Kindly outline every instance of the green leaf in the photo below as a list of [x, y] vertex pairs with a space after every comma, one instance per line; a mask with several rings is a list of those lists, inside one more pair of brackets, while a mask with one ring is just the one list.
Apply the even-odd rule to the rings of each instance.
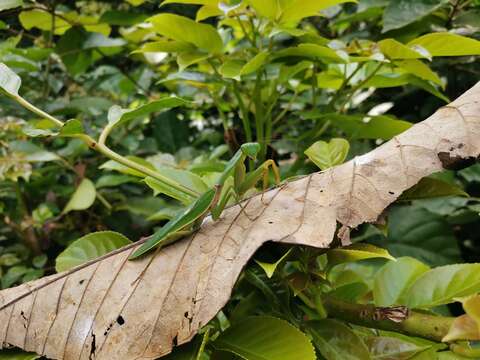
[[319, 15], [319, 12], [327, 8], [340, 4], [348, 2], [358, 2], [355, 0], [324, 0], [320, 1], [316, 0], [292, 0], [284, 2], [286, 5], [283, 7], [279, 22], [283, 23], [290, 22], [298, 21], [306, 17], [315, 16]]
[[369, 360], [371, 359], [368, 348], [359, 336], [350, 328], [344, 324], [336, 320], [329, 319], [307, 322], [308, 332], [312, 337], [315, 345], [323, 357], [327, 360]]
[[313, 162], [322, 170], [341, 164], [345, 159], [348, 154], [349, 148], [349, 144], [347, 140], [338, 138], [332, 138], [328, 143], [324, 141], [317, 141], [306, 150], [305, 149], [305, 153], [309, 158]]
[[393, 29], [397, 29], [416, 21], [429, 14], [448, 2], [448, 0], [396, 0], [389, 2], [384, 12], [383, 21], [383, 32], [385, 32]]
[[72, 243], [61, 253], [56, 257], [56, 271], [61, 272], [65, 271], [106, 254], [112, 251], [132, 243], [130, 240], [123, 235], [119, 233], [111, 231], [100, 231], [98, 232], [90, 233], [76, 240]]
[[39, 359], [41, 356], [34, 353], [28, 353], [18, 349], [3, 349], [1, 350], [0, 351], [0, 360], [32, 360]]
[[[99, 167], [100, 169], [117, 171], [127, 175], [131, 175], [144, 178], [145, 174], [126, 166], [119, 163], [113, 160], [109, 160], [103, 164]], [[156, 170], [154, 166], [148, 161], [142, 158], [134, 156], [126, 156], [127, 159], [137, 163], [152, 170]]]
[[23, 0], [2, 0], [0, 4], [0, 11], [10, 9], [24, 5], [23, 4]]
[[408, 43], [409, 46], [420, 46], [424, 48], [433, 56], [457, 56], [476, 55], [480, 55], [480, 41], [451, 33], [443, 32], [439, 32], [437, 33], [433, 33], [422, 36], [413, 40]]
[[425, 58], [425, 55], [419, 52], [413, 48], [409, 46], [403, 44], [393, 39], [385, 39], [378, 42], [378, 45], [382, 53], [388, 58], [393, 60], [400, 59], [414, 59]]
[[105, 187], [114, 187], [127, 183], [133, 182], [137, 182], [137, 179], [134, 177], [126, 175], [118, 175], [110, 174], [108, 175], [104, 175], [102, 176], [97, 180], [95, 185], [97, 189]]
[[159, 40], [161, 41], [150, 42], [146, 43], [141, 47], [133, 52], [134, 53], [157, 52], [179, 53], [184, 52], [190, 52], [195, 51], [195, 46], [187, 42], [181, 41]]
[[394, 63], [402, 69], [424, 80], [431, 81], [443, 87], [443, 83], [438, 74], [431, 70], [426, 64], [419, 60], [413, 59], [406, 60], [400, 61]]
[[398, 206], [389, 211], [389, 223], [388, 240], [381, 243], [394, 257], [407, 256], [412, 256], [432, 266], [442, 265], [454, 262], [459, 260], [459, 249], [451, 227], [443, 217], [426, 210], [420, 207], [402, 206]]
[[75, 135], [84, 134], [84, 129], [82, 124], [79, 120], [75, 119], [70, 119], [62, 126], [59, 133], [61, 136], [68, 137], [74, 137]]
[[429, 308], [453, 302], [455, 298], [471, 295], [480, 291], [480, 277], [478, 276], [480, 269], [480, 264], [455, 264], [438, 267], [426, 272], [418, 278], [406, 292], [404, 298], [406, 305], [411, 308]]
[[[34, 28], [46, 31], [51, 31], [53, 18], [50, 12], [42, 10], [36, 9], [32, 9], [34, 10], [22, 11], [19, 15], [19, 20], [23, 27], [27, 30]], [[72, 26], [65, 20], [60, 17], [56, 16], [55, 19], [55, 28], [54, 32], [56, 35], [60, 35], [66, 32]]]
[[402, 338], [382, 336], [373, 336], [365, 340], [373, 359], [413, 359], [412, 357], [416, 354], [420, 353], [432, 347], [430, 344], [418, 344], [409, 341], [405, 341], [406, 337]]
[[430, 269], [428, 266], [413, 258], [409, 257], [402, 257], [394, 261], [386, 263], [375, 275], [373, 291], [374, 302], [376, 306], [381, 306], [385, 307], [395, 305], [405, 305], [400, 300], [405, 291], [413, 284], [418, 277]]
[[292, 47], [281, 50], [273, 54], [274, 58], [293, 57], [301, 57], [306, 58], [317, 59], [329, 63], [329, 62], [340, 63], [346, 63], [348, 60], [348, 55], [341, 51], [337, 51], [332, 49], [328, 47], [315, 44], [301, 44], [295, 47]]
[[288, 256], [292, 250], [293, 249], [289, 249], [279, 260], [274, 263], [269, 263], [263, 262], [256, 260], [255, 261], [265, 272], [268, 278], [271, 278], [279, 264], [283, 262]]
[[[189, 171], [167, 167], [159, 167], [158, 169], [160, 173], [182, 185], [185, 187], [193, 190], [200, 194], [208, 190], [208, 186], [204, 182], [201, 177]], [[186, 204], [192, 203], [193, 198], [183, 193], [178, 191], [163, 183], [151, 177], [146, 177], [145, 182], [154, 192], [155, 196], [159, 194], [164, 194], [180, 201]]]
[[171, 96], [160, 99], [138, 107], [134, 109], [123, 109], [119, 106], [115, 105], [110, 108], [108, 114], [108, 118], [109, 126], [114, 127], [120, 125], [136, 118], [142, 117], [146, 117], [152, 113], [167, 109], [175, 108], [175, 107], [192, 104], [188, 101], [175, 96]]
[[459, 175], [469, 182], [480, 182], [480, 164], [475, 164], [458, 172]]
[[413, 125], [407, 121], [399, 120], [390, 116], [383, 115], [379, 116], [359, 115], [326, 114], [319, 112], [312, 112], [304, 114], [304, 118], [324, 121], [330, 121], [332, 125], [339, 128], [347, 134], [353, 139], [383, 139], [387, 140], [405, 131]]
[[463, 189], [456, 185], [434, 178], [430, 177], [426, 177], [421, 179], [418, 183], [411, 188], [402, 193], [400, 200], [408, 201], [411, 200], [431, 198], [449, 196], [463, 196], [467, 197], [469, 196]]
[[243, 61], [239, 60], [228, 60], [223, 63], [219, 69], [220, 74], [224, 77], [226, 78], [230, 78], [240, 80], [240, 75], [243, 68], [245, 64]]
[[269, 52], [265, 51], [262, 51], [257, 54], [244, 65], [240, 72], [240, 75], [246, 75], [253, 72], [257, 71], [260, 67], [264, 65], [267, 60], [269, 56]]
[[342, 263], [351, 262], [367, 259], [374, 258], [383, 258], [391, 260], [396, 260], [386, 250], [367, 243], [356, 243], [345, 247], [332, 249], [327, 252], [328, 263], [329, 267]]
[[62, 213], [65, 214], [73, 210], [83, 210], [87, 209], [92, 206], [95, 200], [96, 196], [96, 192], [95, 187], [91, 180], [84, 178], [78, 187], [75, 191], [63, 210]]
[[99, 20], [100, 23], [107, 23], [111, 25], [126, 26], [131, 26], [142, 22], [148, 18], [148, 15], [139, 13], [133, 13], [130, 11], [112, 10], [108, 10], [102, 14]]
[[248, 4], [256, 11], [259, 16], [265, 17], [271, 20], [275, 20], [281, 13], [281, 2], [274, 0], [247, 0]]
[[285, 321], [273, 317], [265, 316], [255, 316], [246, 318], [234, 324], [219, 336], [213, 344], [215, 348], [233, 353], [247, 360], [296, 360], [300, 359], [305, 360], [314, 360], [316, 359], [313, 347], [306, 335], [292, 325]]
[[5, 92], [9, 95], [14, 96], [18, 96], [18, 91], [21, 85], [21, 78], [6, 65], [4, 63], [0, 63], [0, 89]]
[[188, 67], [192, 65], [200, 62], [208, 58], [210, 56], [209, 55], [202, 52], [192, 51], [190, 52], [183, 52], [178, 54], [177, 57], [177, 63], [179, 67], [180, 72], [184, 70]]
[[161, 35], [174, 40], [186, 42], [194, 45], [198, 48], [213, 53], [221, 53], [223, 46], [223, 42], [215, 28], [209, 25], [198, 23], [188, 18], [178, 15], [163, 13], [151, 17], [148, 21], [152, 23], [155, 31]]
[[88, 38], [88, 33], [81, 27], [76, 26], [68, 30], [58, 41], [55, 51], [61, 58], [69, 73], [73, 75], [77, 75], [86, 71], [93, 62], [92, 50], [83, 50], [84, 45]]

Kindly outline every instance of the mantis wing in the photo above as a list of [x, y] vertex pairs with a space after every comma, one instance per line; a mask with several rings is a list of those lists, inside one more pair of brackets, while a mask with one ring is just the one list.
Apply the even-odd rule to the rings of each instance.
[[148, 241], [138, 248], [128, 259], [134, 259], [144, 254], [156, 246], [162, 243], [166, 239], [168, 235], [172, 234], [192, 224], [209, 210], [211, 205], [214, 200], [216, 191], [215, 189], [211, 189], [202, 194], [202, 195], [183, 211], [173, 218], [158, 231], [151, 236]]

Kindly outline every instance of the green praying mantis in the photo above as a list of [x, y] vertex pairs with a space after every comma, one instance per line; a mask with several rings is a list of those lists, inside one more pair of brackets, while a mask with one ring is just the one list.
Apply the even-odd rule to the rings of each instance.
[[[273, 160], [267, 160], [256, 169], [249, 173], [246, 172], [245, 161], [248, 158], [255, 160], [257, 155], [260, 150], [260, 144], [256, 143], [244, 143], [240, 148], [226, 165], [224, 170], [219, 177], [213, 187], [202, 194], [183, 211], [182, 211], [168, 222], [159, 230], [155, 233], [132, 254], [128, 259], [134, 259], [140, 257], [154, 248], [160, 249], [165, 246], [174, 242], [198, 229], [206, 216], [211, 213], [213, 220], [217, 220], [232, 197], [238, 202], [247, 191], [253, 187], [263, 178], [264, 190], [268, 184], [269, 170], [271, 168], [277, 184], [280, 182], [280, 176], [278, 168]], [[226, 184], [227, 180], [233, 175], [233, 183]]]

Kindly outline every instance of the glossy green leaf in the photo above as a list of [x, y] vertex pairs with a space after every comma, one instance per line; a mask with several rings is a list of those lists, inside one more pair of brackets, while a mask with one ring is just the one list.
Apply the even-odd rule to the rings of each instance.
[[451, 33], [443, 32], [436, 33], [427, 34], [413, 40], [408, 43], [409, 46], [420, 46], [424, 48], [433, 56], [457, 56], [476, 55], [480, 55], [480, 41], [470, 38]]
[[[46, 31], [50, 31], [52, 27], [52, 16], [50, 12], [37, 9], [22, 11], [18, 17], [20, 22], [25, 29], [28, 30], [35, 28]], [[64, 19], [56, 16], [55, 19], [55, 34], [60, 35], [64, 33], [71, 28], [70, 23]]]
[[[117, 171], [127, 175], [131, 175], [144, 178], [146, 176], [143, 173], [121, 164], [113, 160], [109, 160], [103, 164], [99, 167], [100, 169]], [[137, 163], [152, 170], [155, 170], [155, 167], [148, 161], [142, 158], [134, 156], [126, 156], [127, 159]]]
[[166, 246], [169, 242], [169, 237], [174, 236], [176, 232], [187, 228], [193, 224], [198, 219], [205, 214], [209, 210], [215, 195], [216, 191], [213, 189], [205, 192], [184, 210], [179, 213], [159, 230], [152, 235], [147, 241], [134, 251], [132, 255], [130, 255], [129, 259], [135, 259], [149, 251], [155, 247], [160, 246]]
[[187, 42], [182, 41], [178, 41], [160, 40], [161, 41], [150, 42], [146, 43], [137, 50], [132, 53], [158, 52], [178, 53], [185, 52], [191, 52], [195, 50], [195, 46]]
[[458, 172], [459, 175], [469, 182], [475, 182], [479, 183], [480, 181], [480, 164], [475, 164]]
[[328, 263], [329, 267], [342, 263], [350, 262], [373, 258], [383, 258], [391, 260], [396, 260], [385, 249], [377, 247], [373, 245], [365, 243], [357, 243], [344, 247], [332, 249], [327, 252]]
[[174, 40], [186, 42], [195, 45], [197, 48], [205, 50], [212, 53], [220, 53], [223, 47], [223, 43], [216, 29], [210, 25], [198, 23], [188, 18], [177, 15], [164, 13], [153, 16], [148, 20], [153, 24], [155, 31], [161, 35]]
[[0, 350], [0, 360], [32, 360], [39, 359], [41, 356], [34, 353], [28, 353], [21, 350], [15, 349], [4, 349]]
[[217, 6], [219, 5], [215, 6], [204, 5], [197, 11], [195, 21], [199, 22], [208, 18], [222, 15], [225, 13]]
[[142, 22], [148, 18], [148, 15], [145, 14], [133, 13], [131, 11], [113, 10], [108, 10], [101, 15], [99, 22], [103, 23], [107, 23], [111, 25], [126, 26], [131, 26]]
[[84, 129], [82, 124], [79, 120], [75, 119], [71, 119], [66, 122], [65, 123], [61, 128], [59, 134], [62, 136], [66, 137], [70, 137], [81, 134], [84, 134]]
[[414, 257], [431, 266], [437, 266], [459, 261], [459, 251], [456, 238], [454, 236], [451, 227], [443, 217], [420, 207], [398, 206], [389, 211], [389, 225], [388, 240], [377, 243], [376, 244], [386, 248], [394, 257], [409, 256]]
[[393, 39], [385, 39], [378, 42], [378, 45], [382, 53], [388, 58], [393, 60], [402, 59], [416, 59], [425, 58], [425, 55], [419, 52], [412, 47], [403, 44]]
[[123, 109], [117, 105], [112, 106], [109, 110], [108, 115], [108, 122], [111, 127], [117, 126], [137, 118], [142, 117], [146, 117], [152, 113], [185, 105], [190, 105], [191, 102], [177, 97], [175, 96], [163, 98], [138, 107], [134, 109]]
[[322, 170], [341, 164], [345, 159], [348, 153], [350, 147], [348, 141], [344, 139], [336, 138], [332, 138], [328, 143], [324, 141], [317, 141], [306, 150], [305, 149], [305, 153], [312, 162], [313, 162]]
[[[187, 188], [191, 189], [200, 194], [208, 190], [207, 186], [201, 177], [189, 171], [167, 167], [162, 167], [157, 169], [161, 174], [173, 180]], [[170, 187], [170, 186], [150, 177], [145, 177], [145, 183], [154, 191], [154, 195], [164, 194], [176, 199], [186, 204], [191, 203], [193, 199], [189, 196]]]
[[326, 360], [369, 360], [371, 359], [368, 348], [359, 336], [348, 326], [336, 320], [328, 319], [323, 320], [308, 322], [308, 333], [312, 336], [314, 344], [321, 354]]
[[401, 195], [400, 200], [406, 200], [404, 201], [412, 200], [430, 198], [449, 196], [463, 196], [467, 197], [469, 196], [463, 189], [456, 185], [445, 181], [430, 177], [421, 178], [420, 182], [415, 185], [411, 188], [407, 190]]
[[246, 318], [234, 324], [219, 336], [213, 344], [215, 348], [233, 353], [247, 360], [296, 360], [300, 359], [305, 360], [314, 360], [316, 359], [313, 347], [308, 338], [299, 330], [288, 322], [273, 317], [265, 316], [255, 316]]
[[283, 262], [288, 256], [292, 250], [293, 249], [290, 249], [277, 261], [273, 263], [268, 263], [256, 260], [255, 261], [265, 272], [268, 278], [271, 278], [279, 264]]
[[69, 73], [73, 75], [77, 75], [85, 72], [93, 63], [92, 49], [83, 50], [84, 45], [88, 38], [88, 32], [84, 29], [80, 27], [72, 27], [64, 33], [56, 45], [55, 51], [61, 58]]
[[320, 1], [316, 0], [291, 0], [282, 2], [285, 4], [282, 9], [280, 18], [278, 22], [284, 23], [298, 21], [302, 19], [307, 17], [320, 15], [320, 11], [333, 6], [348, 2], [358, 2], [355, 0], [324, 0]]
[[353, 139], [383, 139], [387, 140], [405, 131], [413, 125], [407, 121], [399, 120], [390, 116], [383, 115], [379, 116], [357, 115], [326, 114], [319, 112], [312, 112], [304, 114], [304, 118], [309, 119], [313, 119], [325, 122], [326, 121], [330, 121], [332, 126], [338, 127]]
[[394, 63], [402, 69], [422, 79], [434, 82], [436, 84], [443, 86], [443, 83], [438, 74], [433, 71], [430, 67], [423, 62], [419, 60], [413, 59], [406, 60], [402, 60]]
[[189, 51], [187, 52], [182, 52], [177, 55], [177, 61], [179, 68], [180, 72], [192, 65], [200, 62], [208, 58], [210, 56], [209, 55], [202, 52], [194, 51]]
[[280, 16], [282, 8], [280, 2], [275, 0], [247, 0], [248, 4], [256, 11], [259, 16], [265, 17], [271, 20], [274, 20]]
[[95, 200], [96, 196], [96, 192], [95, 187], [91, 180], [84, 178], [73, 194], [63, 210], [62, 213], [67, 213], [73, 210], [83, 210], [87, 209], [92, 206]]
[[253, 72], [257, 71], [260, 67], [264, 65], [267, 60], [269, 56], [269, 52], [265, 51], [261, 51], [263, 52], [260, 52], [247, 62], [242, 68], [240, 72], [240, 75], [246, 75]]
[[95, 185], [97, 189], [107, 187], [114, 187], [127, 183], [134, 182], [138, 182], [137, 178], [128, 175], [124, 175], [108, 174], [109, 175], [104, 175], [102, 176], [97, 180]]
[[23, 5], [23, 0], [2, 0], [0, 3], [0, 11], [6, 10], [21, 6]]
[[111, 231], [101, 231], [88, 234], [76, 240], [72, 243], [61, 253], [56, 257], [56, 271], [59, 272], [65, 271], [106, 254], [114, 250], [118, 249], [131, 243], [131, 241], [123, 235], [119, 233]]
[[424, 17], [448, 2], [448, 0], [397, 0], [393, 1], [390, 1], [384, 12], [383, 21], [383, 32], [385, 32], [393, 29], [397, 29], [407, 25]]
[[366, 339], [366, 343], [373, 359], [411, 359], [415, 355], [420, 353], [432, 347], [432, 345], [426, 344], [418, 344], [408, 341], [404, 338], [381, 336], [373, 336]]
[[0, 63], [0, 89], [8, 94], [12, 96], [18, 96], [18, 91], [21, 85], [21, 78], [6, 65], [4, 63]]
[[243, 61], [239, 60], [228, 60], [223, 63], [219, 69], [219, 73], [224, 77], [227, 78], [231, 78], [235, 79], [240, 80], [240, 75], [245, 64]]
[[374, 302], [376, 306], [381, 306], [385, 307], [395, 305], [404, 305], [401, 299], [402, 295], [415, 281], [418, 277], [430, 269], [428, 266], [413, 258], [409, 257], [402, 257], [394, 261], [386, 263], [375, 275], [373, 292]]
[[288, 48], [279, 51], [274, 54], [274, 58], [291, 57], [302, 57], [312, 59], [317, 59], [327, 63], [333, 62], [334, 63], [344, 63], [348, 62], [348, 55], [342, 51], [332, 49], [328, 47], [320, 45], [307, 43], [305, 44], [301, 44], [295, 47]]
[[453, 302], [455, 298], [471, 295], [480, 291], [480, 277], [478, 276], [480, 269], [480, 264], [455, 264], [438, 267], [426, 272], [417, 279], [407, 291], [404, 297], [406, 305], [411, 308], [429, 308]]

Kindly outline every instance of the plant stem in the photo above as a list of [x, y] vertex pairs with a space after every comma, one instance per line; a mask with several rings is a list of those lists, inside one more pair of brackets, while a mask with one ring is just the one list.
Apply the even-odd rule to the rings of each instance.
[[366, 84], [370, 80], [375, 76], [384, 64], [385, 63], [379, 63], [375, 69], [362, 81], [353, 88], [347, 98], [342, 104], [340, 108], [340, 112], [342, 112], [344, 108], [348, 103], [354, 95], [356, 91]]
[[236, 80], [234, 80], [233, 84], [233, 88], [234, 94], [237, 100], [239, 105], [241, 118], [247, 142], [251, 142], [252, 140], [252, 132], [249, 120], [248, 111], [246, 108], [244, 103], [239, 92], [238, 86]]
[[404, 321], [396, 322], [389, 320], [374, 320], [374, 314], [377, 308], [372, 305], [355, 304], [332, 298], [333, 297], [323, 297], [324, 304], [329, 316], [346, 321], [350, 323], [371, 328], [397, 332], [405, 334], [424, 338], [439, 342], [441, 342], [442, 338], [447, 334], [452, 323], [455, 318], [429, 314], [416, 311], [410, 311], [408, 316]]
[[49, 120], [59, 127], [61, 127], [65, 124], [63, 122], [47, 113], [40, 109], [36, 107], [32, 104], [20, 96], [7, 95], [17, 102], [25, 108], [36, 114], [41, 117]]
[[366, 63], [361, 63], [363, 64], [358, 65], [356, 69], [343, 81], [340, 87], [330, 101], [328, 105], [330, 108], [334, 106], [339, 97], [342, 93], [343, 91], [349, 83], [352, 78], [358, 73], [364, 65]]
[[[78, 134], [74, 136], [79, 138], [85, 142], [89, 147], [101, 153], [107, 157], [123, 165], [139, 172], [147, 176], [149, 176], [171, 187], [180, 192], [193, 197], [198, 197], [200, 194], [193, 190], [169, 178], [154, 170], [132, 161], [108, 148], [103, 142], [97, 142], [87, 134]], [[27, 109], [40, 116], [50, 120], [59, 127], [63, 127], [64, 123], [58, 119], [38, 108], [21, 97], [11, 95], [9, 96]], [[104, 130], [102, 140], [104, 142], [109, 131]]]

